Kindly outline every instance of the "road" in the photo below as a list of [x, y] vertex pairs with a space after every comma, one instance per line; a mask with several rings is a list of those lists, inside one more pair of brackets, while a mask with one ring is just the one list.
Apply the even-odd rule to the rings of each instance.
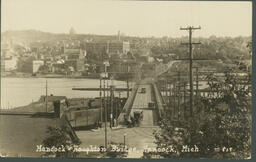
[[[135, 111], [143, 111], [143, 119], [138, 127], [128, 128], [124, 127], [111, 129], [108, 126], [108, 143], [114, 142], [115, 143], [124, 143], [124, 134], [126, 134], [125, 141], [128, 148], [135, 148], [137, 151], [129, 152], [127, 158], [141, 158], [143, 155], [143, 150], [146, 148], [155, 148], [156, 144], [154, 143], [155, 139], [153, 134], [154, 130], [158, 130], [159, 128], [157, 125], [158, 118], [156, 109], [148, 109], [148, 103], [155, 102], [155, 98], [153, 94], [153, 90], [151, 84], [145, 83], [139, 85], [132, 107], [131, 114]], [[89, 130], [85, 131], [76, 131], [77, 135], [82, 142], [81, 147], [90, 147], [90, 145], [98, 147], [96, 146], [104, 145], [104, 128], [101, 129], [94, 132]], [[141, 93], [141, 88], [145, 88], [145, 93]]]
[[[124, 114], [130, 110], [130, 116], [136, 111], [143, 111], [143, 118], [139, 126], [131, 128], [126, 128], [126, 126], [121, 126], [121, 128], [116, 128], [110, 129], [109, 126], [107, 130], [108, 143], [114, 142], [117, 143], [124, 143], [124, 134], [126, 134], [125, 139], [126, 146], [129, 148], [136, 148], [137, 152], [128, 152], [128, 158], [141, 158], [143, 154], [143, 150], [146, 148], [155, 148], [156, 144], [154, 143], [155, 139], [153, 132], [160, 129], [157, 124], [158, 120], [158, 112], [156, 108], [149, 109], [148, 104], [152, 102], [156, 103], [156, 99], [153, 92], [152, 82], [154, 82], [154, 78], [146, 78], [139, 82], [141, 84], [136, 85], [137, 91], [134, 91], [135, 95], [130, 95], [130, 99], [134, 97], [134, 100], [130, 100], [131, 103], [127, 104], [126, 111], [120, 114], [120, 121], [122, 121]], [[81, 141], [81, 147], [85, 147], [96, 146], [104, 145], [104, 130], [103, 128], [96, 131], [84, 130], [80, 131], [76, 131], [77, 136]], [[159, 74], [164, 72], [170, 68], [177, 61], [173, 61], [169, 63], [169, 64], [159, 68]], [[142, 88], [145, 88], [145, 93], [141, 93]]]
[[[133, 103], [131, 111], [131, 114], [132, 116], [135, 111], [143, 111], [143, 119], [141, 122], [140, 127], [148, 127], [157, 125], [157, 113], [156, 109], [150, 109], [148, 108], [148, 104], [151, 102], [155, 102], [155, 99], [153, 94], [151, 85], [149, 84], [142, 84], [140, 85], [139, 85], [137, 93]], [[142, 89], [144, 89], [146, 90], [145, 93], [142, 93]]]
[[[134, 151], [128, 153], [128, 157], [126, 158], [141, 158], [143, 155], [143, 150], [146, 148], [155, 148], [156, 144], [154, 143], [155, 139], [153, 134], [154, 130], [158, 130], [160, 128], [158, 127], [134, 127], [132, 128], [126, 128], [112, 129], [108, 128], [108, 143], [113, 143], [111, 142], [118, 143], [124, 143], [124, 134], [126, 134], [125, 139], [125, 143], [128, 148], [136, 148], [136, 152]], [[100, 145], [104, 146], [104, 128], [101, 129], [95, 132], [88, 130], [76, 131], [77, 136], [78, 136], [81, 141], [82, 142], [80, 146], [82, 148], [86, 148], [91, 146], [89, 145], [99, 147]]]

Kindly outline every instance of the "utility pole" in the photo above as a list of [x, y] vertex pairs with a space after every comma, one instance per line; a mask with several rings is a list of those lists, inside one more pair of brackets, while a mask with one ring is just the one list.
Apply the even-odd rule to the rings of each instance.
[[178, 104], [177, 108], [178, 112], [178, 119], [179, 121], [180, 111], [180, 85], [181, 87], [180, 82], [180, 71], [178, 71], [178, 95], [177, 93], [178, 97]]
[[103, 113], [102, 108], [103, 110], [102, 97], [102, 78], [100, 75], [100, 99], [101, 103], [100, 112], [100, 116], [101, 124], [103, 121]]
[[194, 67], [196, 68], [196, 100], [197, 98], [196, 102], [197, 102], [196, 104], [198, 105], [198, 101], [199, 89], [199, 78], [198, 74], [199, 76], [198, 71], [198, 67]]
[[184, 102], [183, 100], [184, 104], [184, 110], [183, 108], [184, 114], [184, 119], [186, 119], [186, 82], [184, 82], [183, 89], [184, 87], [183, 91], [184, 90], [183, 94], [184, 92], [184, 97], [183, 95], [184, 98]]
[[129, 97], [129, 67], [127, 62], [127, 100]]
[[165, 95], [166, 99], [168, 95], [168, 91], [167, 86], [168, 88], [167, 82], [167, 78], [165, 78]]
[[116, 124], [118, 125], [118, 119], [117, 121], [118, 117], [119, 112], [120, 114], [121, 102], [121, 93], [119, 90], [119, 94], [118, 105], [116, 107], [116, 121], [117, 123]]
[[173, 87], [173, 96], [174, 104], [173, 102], [174, 108], [173, 115], [175, 119], [176, 113], [176, 85], [174, 82]]
[[106, 93], [105, 95], [106, 91], [105, 93], [106, 85], [105, 86], [106, 73], [106, 63], [104, 66], [104, 79], [103, 77], [104, 81], [103, 79], [104, 85], [103, 93], [104, 97], [104, 107], [105, 113], [104, 111], [105, 115], [105, 148], [107, 148], [107, 113], [106, 98]]
[[169, 85], [170, 82], [168, 78], [167, 81], [167, 100], [166, 100], [168, 104], [168, 108], [170, 104], [170, 94], [171, 96], [170, 89], [170, 83]]
[[110, 115], [110, 126], [112, 129], [113, 124], [112, 126], [113, 122], [113, 113], [114, 99], [114, 81], [111, 77], [110, 93], [110, 101], [111, 107], [110, 105], [111, 110]]
[[[89, 116], [89, 115], [88, 111], [89, 107], [87, 107], [87, 114], [86, 112], [87, 116], [87, 126], [89, 122], [89, 118], [88, 120]], [[83, 98], [83, 105], [85, 108], [85, 98]]]
[[[110, 95], [109, 95], [109, 92], [110, 92], [109, 81], [108, 79], [106, 80], [106, 88], [107, 90], [106, 90], [106, 95], [107, 95], [106, 100], [107, 101], [107, 110], [109, 110], [110, 97], [109, 97]], [[108, 112], [109, 113], [109, 112]], [[109, 114], [108, 115], [109, 115]]]
[[189, 42], [187, 43], [181, 43], [184, 45], [189, 45], [189, 73], [190, 81], [189, 79], [190, 83], [190, 116], [193, 117], [193, 92], [194, 94], [193, 87], [193, 68], [192, 70], [193, 64], [193, 55], [192, 46], [195, 44], [202, 44], [200, 43], [196, 43], [192, 42], [192, 31], [195, 30], [201, 29], [200, 25], [199, 27], [188, 26], [190, 27], [184, 28], [180, 28], [180, 30], [188, 30], [189, 32]]
[[199, 76], [198, 71], [198, 67], [196, 67], [196, 96], [198, 99], [199, 89], [199, 77], [198, 74]]
[[103, 82], [103, 97], [104, 101], [103, 99], [104, 103], [104, 111], [105, 121], [104, 119], [105, 124], [104, 122], [105, 128], [105, 148], [107, 148], [107, 116], [106, 101], [106, 96], [105, 92], [106, 94], [105, 90], [106, 86], [105, 85], [105, 78], [102, 79], [104, 79]]
[[127, 77], [127, 100], [129, 97], [129, 77]]
[[[172, 98], [173, 94], [173, 92], [172, 88], [173, 84], [170, 84], [169, 93], [169, 109], [171, 107]], [[168, 114], [170, 115], [171, 118], [172, 116], [172, 114]], [[171, 113], [172, 113], [171, 110], [169, 110], [170, 112]]]
[[46, 79], [46, 95], [45, 100], [46, 108], [46, 112], [48, 112], [48, 84]]

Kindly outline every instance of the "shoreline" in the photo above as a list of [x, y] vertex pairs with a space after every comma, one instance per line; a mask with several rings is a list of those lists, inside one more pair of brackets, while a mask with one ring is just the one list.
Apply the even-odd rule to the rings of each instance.
[[[51, 78], [60, 79], [58, 78], [63, 79], [100, 79], [100, 77], [98, 76], [73, 76], [57, 75], [45, 75], [33, 76], [30, 74], [29, 74], [23, 73], [25, 74], [17, 75], [1, 75], [1, 78], [32, 78], [30, 79], [35, 78]], [[116, 78], [113, 80], [122, 81], [127, 81], [124, 79], [120, 79]]]
[[35, 76], [27, 77], [13, 76], [1, 76], [1, 78], [32, 78], [30, 79], [37, 78], [54, 78], [59, 79], [57, 78], [70, 79], [98, 79], [100, 78], [94, 77], [65, 77], [51, 76], [47, 76], [33, 77]]
[[91, 79], [99, 79], [99, 77], [97, 76], [74, 76], [58, 75], [40, 75], [34, 76], [31, 74], [24, 73], [20, 73], [20, 74], [5, 75], [1, 75], [1, 78], [61, 78], [74, 79], [78, 78], [78, 79], [82, 78]]

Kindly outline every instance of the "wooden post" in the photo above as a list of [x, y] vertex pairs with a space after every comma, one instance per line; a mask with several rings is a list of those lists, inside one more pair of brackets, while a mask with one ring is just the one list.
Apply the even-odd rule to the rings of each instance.
[[184, 113], [184, 119], [186, 119], [186, 110], [187, 112], [186, 105], [186, 84], [185, 81], [183, 86], [184, 90], [184, 102], [183, 100], [184, 104], [184, 111], [183, 109]]
[[193, 56], [192, 45], [195, 44], [202, 44], [200, 43], [193, 43], [192, 40], [192, 31], [194, 30], [201, 29], [201, 27], [196, 27], [190, 26], [186, 28], [180, 28], [180, 30], [188, 30], [189, 32], [189, 42], [187, 43], [185, 43], [185, 45], [189, 45], [189, 78], [190, 78], [189, 80], [190, 84], [189, 82], [190, 88], [190, 116], [193, 117], [193, 103], [194, 105], [193, 101], [193, 97], [194, 93], [193, 88], [193, 68], [192, 70], [193, 66]]
[[173, 86], [173, 101], [174, 99], [173, 107], [174, 105], [173, 117], [177, 116], [176, 115], [176, 83], [174, 83]]
[[101, 105], [100, 110], [100, 118], [101, 124], [103, 121], [103, 113], [102, 108], [103, 110], [102, 97], [102, 79], [100, 75], [100, 101]]
[[178, 94], [177, 98], [178, 96], [178, 103], [177, 107], [178, 115], [178, 119], [179, 121], [180, 111], [180, 85], [181, 87], [180, 82], [180, 71], [178, 71], [178, 91], [177, 96]]

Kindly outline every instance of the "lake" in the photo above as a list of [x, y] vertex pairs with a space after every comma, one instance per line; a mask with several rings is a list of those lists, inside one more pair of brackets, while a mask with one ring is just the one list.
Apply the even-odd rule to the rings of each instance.
[[[56, 96], [65, 96], [69, 98], [78, 98], [82, 97], [86, 98], [93, 97], [99, 97], [99, 92], [95, 91], [76, 91], [71, 88], [91, 88], [93, 87], [98, 88], [101, 82], [97, 79], [81, 79], [59, 78], [5, 78], [1, 78], [1, 108], [10, 108], [27, 105], [34, 101], [37, 101], [41, 95], [46, 95], [46, 79], [48, 83], [48, 95], [52, 94]], [[126, 82], [122, 81], [114, 81], [114, 85], [121, 88], [126, 87]], [[126, 96], [126, 92], [122, 92], [120, 96], [124, 97]], [[109, 86], [111, 83], [109, 80], [108, 82]]]

